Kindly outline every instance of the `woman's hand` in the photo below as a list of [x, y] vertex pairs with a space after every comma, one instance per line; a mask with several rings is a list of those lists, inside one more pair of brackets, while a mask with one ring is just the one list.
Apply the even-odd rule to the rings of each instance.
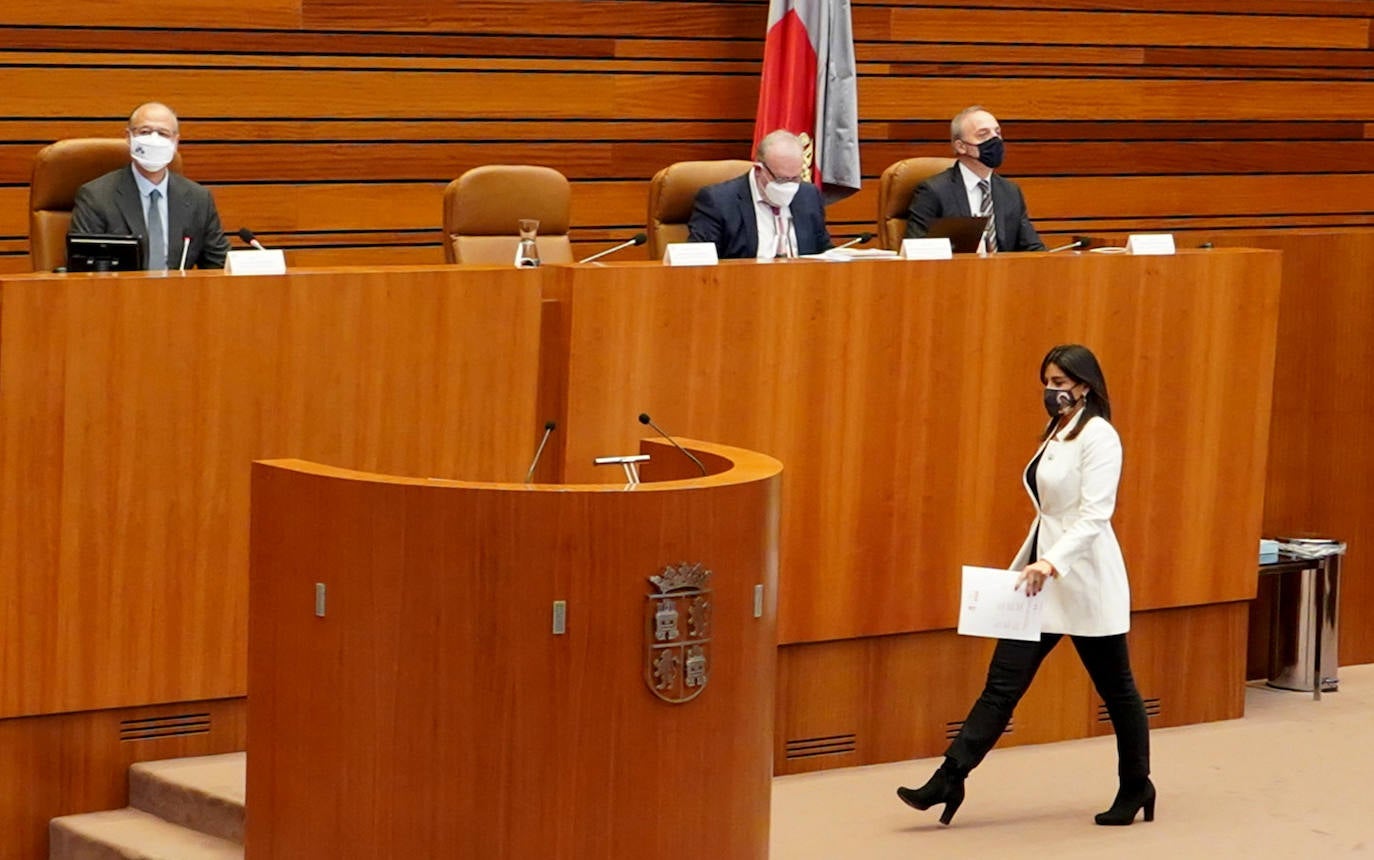
[[1025, 567], [1017, 581], [1014, 589], [1020, 589], [1024, 583], [1025, 592], [1028, 597], [1038, 594], [1046, 581], [1059, 575], [1053, 566], [1048, 561], [1040, 560]]

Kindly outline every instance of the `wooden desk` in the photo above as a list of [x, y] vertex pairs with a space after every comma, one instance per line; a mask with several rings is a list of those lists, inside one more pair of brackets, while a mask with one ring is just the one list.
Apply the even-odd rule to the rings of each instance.
[[0, 622], [0, 717], [240, 696], [246, 692], [247, 573], [249, 464], [253, 459], [293, 455], [342, 466], [404, 474], [514, 480], [522, 475], [531, 449], [539, 336], [540, 278], [516, 270], [410, 269], [301, 270], [282, 277], [229, 278], [217, 273], [33, 276], [0, 279], [0, 590], [8, 595]]

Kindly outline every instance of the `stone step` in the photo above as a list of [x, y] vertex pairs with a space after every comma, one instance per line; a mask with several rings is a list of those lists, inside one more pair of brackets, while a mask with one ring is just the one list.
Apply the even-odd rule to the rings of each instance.
[[130, 806], [157, 816], [169, 822], [239, 844], [243, 844], [246, 773], [246, 752], [135, 763], [129, 770]]
[[241, 844], [180, 826], [138, 809], [127, 808], [54, 818], [50, 823], [50, 860], [244, 860], [244, 849]]

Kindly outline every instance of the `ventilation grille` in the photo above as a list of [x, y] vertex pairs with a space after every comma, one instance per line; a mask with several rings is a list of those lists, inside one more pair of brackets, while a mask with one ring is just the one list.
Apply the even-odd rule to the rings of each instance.
[[[959, 721], [946, 722], [945, 736], [946, 740], [954, 740], [961, 731], [965, 721]], [[1003, 734], [1011, 734], [1014, 730], [1014, 717], [1003, 730]]]
[[192, 713], [123, 720], [120, 725], [120, 740], [126, 742], [158, 739], [210, 733], [211, 727], [211, 715], [207, 713]]
[[853, 733], [810, 738], [793, 739], [786, 741], [786, 759], [790, 760], [832, 755], [840, 755], [854, 753], [857, 747], [857, 736]]
[[[1146, 698], [1143, 700], [1146, 713], [1148, 718], [1152, 719], [1160, 716], [1162, 712], [1162, 699], [1157, 698]], [[1097, 721], [1100, 723], [1110, 722], [1110, 717], [1105, 703], [1099, 703], [1097, 711]]]

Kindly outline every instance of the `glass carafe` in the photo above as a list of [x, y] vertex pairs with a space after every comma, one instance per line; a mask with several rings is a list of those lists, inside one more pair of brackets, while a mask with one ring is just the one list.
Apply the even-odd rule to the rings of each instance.
[[520, 239], [516, 249], [514, 263], [516, 267], [538, 267], [541, 263], [536, 240], [539, 221], [535, 219], [519, 219], [518, 224]]

